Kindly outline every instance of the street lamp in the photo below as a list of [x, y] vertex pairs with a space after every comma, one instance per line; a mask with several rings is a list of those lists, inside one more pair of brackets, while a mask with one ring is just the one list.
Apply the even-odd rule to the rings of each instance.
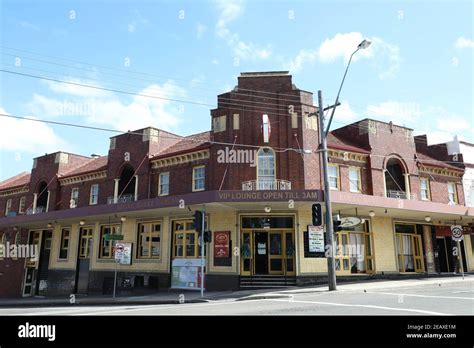
[[335, 105], [332, 109], [332, 111], [327, 128], [326, 132], [325, 133], [325, 137], [328, 134], [332, 121], [336, 108], [339, 102], [339, 98], [348, 70], [353, 57], [355, 53], [359, 51], [361, 49], [366, 49], [371, 45], [371, 41], [366, 40], [364, 39], [358, 46], [357, 48], [351, 55], [346, 68], [342, 81], [340, 85], [336, 99]]
[[327, 138], [336, 107], [339, 103], [339, 96], [347, 74], [353, 55], [361, 49], [365, 49], [369, 46], [371, 42], [367, 40], [363, 40], [358, 46], [356, 50], [352, 53], [349, 60], [340, 86], [337, 95], [335, 103], [332, 107], [332, 111], [327, 128], [325, 131], [324, 118], [324, 111], [322, 99], [322, 93], [320, 89], [318, 92], [318, 107], [319, 121], [320, 125], [319, 130], [321, 142], [321, 147], [323, 167], [324, 183], [324, 192], [326, 211], [326, 228], [328, 244], [330, 246], [331, 250], [327, 258], [328, 268], [328, 280], [329, 290], [336, 290], [336, 280], [335, 265], [334, 250], [335, 252], [334, 243], [334, 231], [332, 217], [328, 169], [328, 161]]

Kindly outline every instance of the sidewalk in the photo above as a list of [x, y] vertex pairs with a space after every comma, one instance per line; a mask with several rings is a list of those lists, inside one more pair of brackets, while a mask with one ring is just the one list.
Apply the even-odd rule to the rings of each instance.
[[[275, 289], [258, 289], [231, 291], [227, 291], [205, 292], [202, 298], [199, 291], [179, 290], [171, 290], [167, 292], [159, 292], [154, 294], [141, 296], [118, 296], [114, 298], [110, 295], [98, 295], [94, 296], [76, 295], [73, 303], [69, 297], [59, 297], [55, 298], [35, 297], [10, 299], [0, 299], [0, 308], [5, 307], [42, 307], [53, 306], [57, 307], [82, 306], [135, 305], [172, 304], [187, 303], [200, 303], [214, 301], [238, 301], [275, 298], [287, 298], [292, 296], [292, 294], [316, 292], [328, 292], [327, 285], [317, 285], [313, 286]], [[385, 289], [416, 286], [429, 284], [441, 286], [445, 284], [460, 282], [471, 282], [474, 289], [474, 275], [468, 273], [463, 281], [460, 275], [455, 277], [444, 277], [412, 279], [390, 280], [383, 280], [377, 279], [365, 281], [359, 281], [351, 283], [342, 283], [337, 286], [338, 291], [361, 291], [379, 289]]]

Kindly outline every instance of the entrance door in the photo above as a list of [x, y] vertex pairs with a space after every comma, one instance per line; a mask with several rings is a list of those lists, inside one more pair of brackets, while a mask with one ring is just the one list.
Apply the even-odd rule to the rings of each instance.
[[437, 239], [436, 237], [438, 249], [438, 257], [440, 269], [440, 272], [450, 272], [450, 269], [448, 261], [448, 253], [447, 248], [446, 241], [444, 237], [438, 237]]
[[39, 263], [38, 266], [38, 271], [36, 283], [36, 295], [41, 295], [47, 292], [47, 282], [49, 265], [50, 257], [51, 244], [52, 240], [52, 230], [47, 230], [42, 232], [42, 239]]
[[268, 274], [268, 232], [255, 232], [254, 235], [254, 265], [254, 274]]
[[284, 267], [283, 260], [284, 262], [283, 247], [283, 237], [282, 232], [279, 231], [275, 232], [269, 232], [269, 274], [282, 275], [284, 274]]
[[397, 247], [398, 251], [399, 271], [402, 272], [418, 272], [416, 273], [424, 272], [424, 264], [422, 247], [420, 235], [412, 234], [397, 233]]
[[[25, 278], [23, 284], [23, 296], [32, 296], [35, 290], [36, 286], [35, 279], [36, 281], [36, 272], [38, 265], [39, 260], [30, 258], [25, 260]], [[35, 252], [38, 258], [40, 258], [40, 255], [38, 255], [40, 248], [41, 235], [41, 231], [31, 231], [29, 238], [29, 244], [35, 246], [36, 250]]]
[[83, 294], [88, 294], [89, 276], [90, 255], [92, 250], [93, 232], [93, 227], [84, 227], [80, 229], [79, 236], [79, 246], [77, 267], [76, 276], [76, 293]]

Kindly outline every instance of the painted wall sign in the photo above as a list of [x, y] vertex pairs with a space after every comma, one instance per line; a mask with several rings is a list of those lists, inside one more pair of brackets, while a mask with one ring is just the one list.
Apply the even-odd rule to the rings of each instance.
[[309, 252], [325, 252], [324, 230], [324, 226], [318, 226], [308, 225], [308, 236], [309, 248]]
[[219, 231], [214, 233], [214, 257], [217, 258], [228, 258], [229, 256], [230, 235], [230, 231]]

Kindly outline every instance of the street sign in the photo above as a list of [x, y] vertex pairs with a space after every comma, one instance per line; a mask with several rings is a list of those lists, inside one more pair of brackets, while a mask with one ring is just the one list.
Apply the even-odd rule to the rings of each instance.
[[463, 240], [463, 230], [462, 226], [456, 225], [452, 225], [451, 227], [452, 239], [455, 241], [459, 241]]
[[106, 234], [105, 235], [105, 239], [106, 241], [115, 240], [123, 240], [124, 238], [124, 236], [122, 235]]

